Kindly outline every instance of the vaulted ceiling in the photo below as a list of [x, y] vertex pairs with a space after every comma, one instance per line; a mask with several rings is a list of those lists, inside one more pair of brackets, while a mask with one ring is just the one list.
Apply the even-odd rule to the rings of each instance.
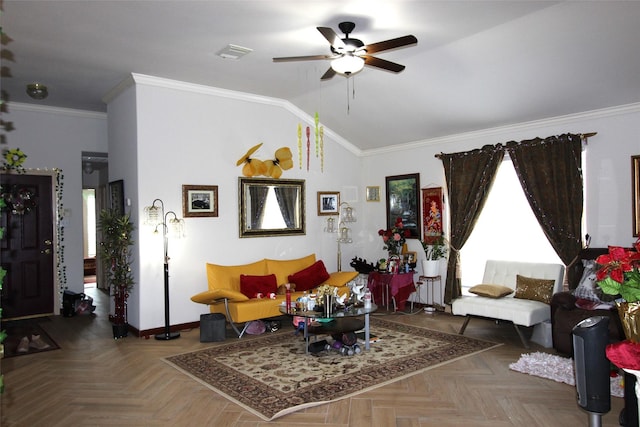
[[[318, 113], [322, 123], [362, 150], [427, 140], [449, 135], [640, 102], [640, 1], [361, 1], [255, 0], [209, 1], [4, 1], [2, 28], [14, 41], [3, 47], [13, 53], [15, 62], [2, 59], [14, 77], [2, 79], [2, 88], [10, 94], [10, 101], [105, 112], [104, 95], [132, 72], [285, 99], [311, 115]], [[418, 38], [418, 45], [377, 53], [377, 57], [407, 66], [397, 74], [369, 67], [349, 79], [338, 75], [327, 81], [319, 80], [329, 66], [329, 60], [274, 63], [272, 57], [330, 54], [328, 42], [315, 27], [321, 26], [336, 29], [341, 21], [353, 21], [357, 26], [351, 35], [367, 44], [411, 34]], [[48, 85], [49, 97], [38, 102], [26, 96], [25, 85], [34, 81]], [[241, 59], [225, 59], [215, 54], [230, 43], [253, 50]]]

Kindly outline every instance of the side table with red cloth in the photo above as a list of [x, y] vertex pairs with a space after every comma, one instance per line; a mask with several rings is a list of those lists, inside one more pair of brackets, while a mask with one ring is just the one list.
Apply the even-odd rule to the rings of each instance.
[[[640, 417], [640, 356], [640, 343], [636, 343], [626, 340], [621, 342], [610, 344], [606, 347], [606, 356], [614, 365], [625, 371], [625, 407], [623, 411], [625, 415], [625, 426], [638, 426], [638, 421]], [[630, 385], [628, 379], [634, 379], [635, 376], [635, 381], [634, 388]], [[635, 388], [635, 396], [633, 390]]]
[[[382, 301], [386, 299], [388, 289], [389, 300], [394, 297], [398, 311], [404, 311], [406, 302], [408, 298], [415, 290], [415, 285], [413, 279], [414, 271], [407, 273], [394, 273], [371, 272], [368, 276], [368, 287], [372, 294], [375, 301], [379, 306]], [[388, 307], [390, 301], [385, 301]]]

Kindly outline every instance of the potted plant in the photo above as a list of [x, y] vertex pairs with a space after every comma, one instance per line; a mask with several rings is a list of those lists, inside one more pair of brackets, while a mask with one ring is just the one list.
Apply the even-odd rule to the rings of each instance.
[[98, 226], [103, 235], [100, 244], [100, 255], [107, 269], [107, 279], [114, 301], [114, 314], [110, 314], [109, 318], [112, 323], [114, 339], [126, 337], [128, 333], [127, 308], [127, 300], [134, 283], [131, 267], [131, 253], [130, 248], [134, 243], [132, 239], [133, 225], [128, 214], [120, 214], [115, 210], [101, 210]]
[[628, 250], [624, 248], [615, 246], [609, 246], [609, 254], [599, 256], [595, 261], [600, 267], [596, 274], [597, 283], [604, 293], [610, 295], [620, 296], [623, 300], [616, 303], [625, 334], [627, 339], [636, 343], [640, 343], [640, 237], [634, 244], [634, 250]]
[[423, 263], [423, 275], [429, 277], [434, 277], [439, 275], [439, 260], [445, 258], [447, 253], [447, 249], [445, 239], [443, 235], [437, 236], [429, 236], [424, 238], [421, 242], [427, 259]]

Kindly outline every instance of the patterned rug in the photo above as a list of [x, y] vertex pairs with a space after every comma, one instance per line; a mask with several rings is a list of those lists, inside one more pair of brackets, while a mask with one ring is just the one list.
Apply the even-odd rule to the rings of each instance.
[[265, 420], [271, 420], [301, 409], [346, 398], [432, 368], [500, 345], [470, 338], [397, 323], [374, 317], [371, 321], [371, 334], [377, 338], [369, 350], [352, 356], [344, 356], [333, 350], [325, 351], [315, 354], [305, 354], [304, 342], [301, 336], [288, 331], [265, 335], [251, 340], [238, 340], [206, 349], [169, 357], [164, 360], [171, 365]]

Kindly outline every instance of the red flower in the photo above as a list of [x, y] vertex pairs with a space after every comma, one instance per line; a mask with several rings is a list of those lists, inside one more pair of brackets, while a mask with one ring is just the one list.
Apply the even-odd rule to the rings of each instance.
[[599, 256], [596, 260], [596, 263], [603, 266], [600, 270], [597, 271], [596, 277], [598, 281], [604, 280], [608, 276], [609, 276], [618, 283], [624, 283], [624, 273], [633, 270], [633, 263], [640, 259], [638, 256], [638, 252], [628, 251], [621, 247], [613, 246], [609, 246], [609, 254]]

